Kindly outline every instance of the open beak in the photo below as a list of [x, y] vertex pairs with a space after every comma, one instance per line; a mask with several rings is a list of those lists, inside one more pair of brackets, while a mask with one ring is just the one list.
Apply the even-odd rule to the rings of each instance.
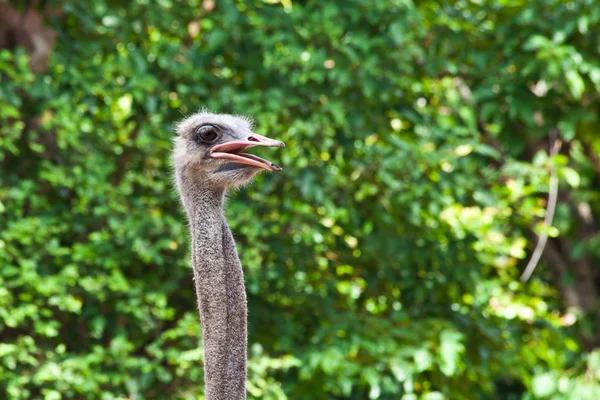
[[230, 159], [240, 164], [244, 164], [264, 169], [275, 172], [281, 171], [282, 168], [271, 162], [254, 155], [242, 152], [245, 150], [257, 146], [280, 147], [286, 147], [283, 142], [275, 140], [253, 133], [245, 140], [233, 141], [216, 145], [210, 149], [210, 156], [213, 158], [217, 158]]

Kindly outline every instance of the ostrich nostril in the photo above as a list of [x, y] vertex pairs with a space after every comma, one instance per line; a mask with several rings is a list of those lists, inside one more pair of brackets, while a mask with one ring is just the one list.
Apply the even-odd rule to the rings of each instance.
[[259, 142], [260, 141], [256, 138], [252, 136], [250, 136], [246, 139], [249, 141]]

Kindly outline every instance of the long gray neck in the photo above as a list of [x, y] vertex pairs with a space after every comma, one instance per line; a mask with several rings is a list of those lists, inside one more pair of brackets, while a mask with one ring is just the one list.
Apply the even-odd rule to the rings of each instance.
[[191, 227], [193, 268], [205, 349], [205, 399], [210, 400], [237, 400], [246, 398], [247, 323], [247, 307], [243, 273], [232, 235], [223, 215], [224, 191], [207, 189], [185, 182], [183, 186], [190, 190], [181, 196], [187, 212]]

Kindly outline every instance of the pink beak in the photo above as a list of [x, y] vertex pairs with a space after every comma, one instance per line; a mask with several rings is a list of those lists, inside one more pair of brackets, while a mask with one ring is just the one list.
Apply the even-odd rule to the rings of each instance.
[[271, 162], [254, 155], [241, 152], [245, 150], [257, 146], [280, 147], [286, 147], [283, 142], [271, 139], [264, 136], [253, 133], [246, 140], [232, 141], [216, 145], [210, 149], [210, 154], [212, 158], [230, 159], [240, 164], [244, 164], [268, 170], [273, 172], [282, 170], [282, 168]]

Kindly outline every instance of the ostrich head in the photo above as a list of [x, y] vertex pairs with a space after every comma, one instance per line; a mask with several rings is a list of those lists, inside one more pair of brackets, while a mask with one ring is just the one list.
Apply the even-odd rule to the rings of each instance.
[[283, 169], [269, 161], [243, 151], [256, 146], [284, 147], [284, 143], [257, 134], [252, 131], [252, 124], [250, 120], [244, 117], [213, 113], [202, 111], [183, 120], [177, 124], [176, 129], [178, 135], [175, 140], [174, 165], [180, 175], [188, 177], [195, 181], [201, 181], [204, 186], [222, 189], [226, 189], [242, 185], [250, 181], [260, 172], [265, 170], [275, 172]]

